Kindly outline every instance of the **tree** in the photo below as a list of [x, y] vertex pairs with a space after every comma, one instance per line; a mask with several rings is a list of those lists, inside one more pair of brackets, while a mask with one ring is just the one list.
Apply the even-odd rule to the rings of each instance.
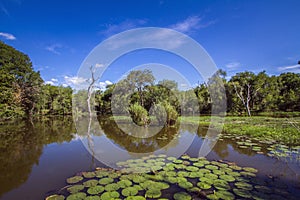
[[299, 93], [300, 95], [300, 74], [299, 74], [288, 72], [289, 73], [284, 73], [279, 75], [278, 79], [280, 90], [280, 94], [278, 104], [280, 110], [285, 111], [300, 111], [300, 98]]
[[132, 71], [130, 72], [125, 80], [128, 87], [130, 87], [127, 89], [133, 89], [131, 90], [137, 91], [139, 98], [141, 106], [144, 106], [144, 102], [143, 91], [146, 85], [151, 85], [154, 83], [154, 79], [155, 79], [151, 71], [149, 70], [135, 70], [137, 71]]
[[255, 74], [251, 72], [249, 72], [245, 71], [247, 72], [238, 73], [230, 79], [229, 83], [234, 89], [235, 94], [242, 103], [249, 117], [250, 115], [251, 117], [251, 101], [253, 98], [257, 93], [260, 88], [258, 86], [256, 89], [255, 84]]
[[7, 45], [0, 41], [0, 70], [2, 78], [0, 82], [0, 89], [5, 95], [1, 95], [0, 110], [1, 116], [5, 118], [16, 116], [24, 116], [24, 114], [31, 116], [36, 108], [36, 104], [38, 100], [38, 95], [43, 81], [40, 76], [39, 72], [35, 72], [32, 67], [32, 64], [28, 56], [10, 46]]

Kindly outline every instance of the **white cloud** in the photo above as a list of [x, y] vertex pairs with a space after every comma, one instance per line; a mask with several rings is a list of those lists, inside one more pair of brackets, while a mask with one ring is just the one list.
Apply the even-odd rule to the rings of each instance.
[[128, 19], [118, 24], [110, 24], [106, 25], [106, 30], [99, 32], [102, 34], [106, 36], [110, 36], [120, 32], [135, 28], [142, 25], [146, 24], [147, 21], [146, 20], [138, 19]]
[[52, 81], [45, 81], [45, 84], [53, 85], [57, 85]]
[[241, 63], [237, 62], [229, 62], [231, 63], [227, 63], [225, 66], [226, 68], [230, 70], [234, 70], [240, 67], [241, 65]]
[[106, 85], [112, 85], [113, 83], [111, 81], [107, 80], [105, 82]]
[[60, 55], [60, 51], [59, 53], [58, 49], [63, 47], [62, 46], [62, 45], [57, 43], [55, 44], [53, 44], [49, 46], [45, 47], [46, 50], [55, 54]]
[[67, 85], [72, 86], [77, 86], [88, 82], [87, 81], [85, 78], [76, 76], [64, 76], [64, 79]]
[[107, 80], [103, 82], [99, 82], [97, 87], [101, 90], [102, 90], [102, 91], [106, 89], [106, 86], [113, 84], [111, 81]]
[[150, 32], [145, 33], [141, 32], [142, 33], [136, 36], [134, 35], [127, 35], [118, 39], [111, 40], [106, 43], [107, 48], [113, 50], [124, 47], [129, 45], [134, 46], [138, 45], [149, 46], [156, 46], [156, 48], [163, 48], [174, 49], [178, 48], [183, 44], [187, 42], [187, 38], [185, 37], [179, 37], [177, 32], [167, 29], [151, 29]]
[[105, 67], [105, 65], [100, 63], [96, 63], [95, 66], [95, 68], [100, 68]]
[[16, 40], [16, 37], [13, 35], [9, 33], [0, 32], [0, 36], [5, 38], [7, 40]]
[[182, 21], [170, 26], [170, 28], [171, 28], [180, 32], [187, 33], [192, 32], [190, 31], [201, 29], [199, 28], [204, 28], [210, 25], [215, 23], [215, 21], [211, 21], [206, 23], [201, 23], [202, 20], [203, 19], [198, 16], [191, 16], [186, 19]]
[[54, 78], [51, 78], [49, 81], [45, 81], [45, 84], [48, 84], [56, 86], [59, 84], [58, 79]]
[[278, 67], [278, 71], [292, 71], [290, 72], [300, 73], [300, 64], [296, 64], [298, 65], [284, 66]]

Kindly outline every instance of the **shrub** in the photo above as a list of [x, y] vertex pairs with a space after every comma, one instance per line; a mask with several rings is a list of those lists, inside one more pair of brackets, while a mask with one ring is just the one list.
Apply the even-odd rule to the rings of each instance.
[[150, 120], [149, 119], [148, 113], [146, 109], [137, 103], [132, 104], [129, 108], [129, 112], [131, 116], [131, 117], [136, 124], [142, 126], [140, 125], [144, 125], [144, 126], [148, 124]]
[[171, 125], [169, 126], [175, 125], [178, 118], [178, 114], [175, 108], [168, 102], [164, 102], [164, 106], [167, 114], [167, 122], [166, 120], [167, 125]]

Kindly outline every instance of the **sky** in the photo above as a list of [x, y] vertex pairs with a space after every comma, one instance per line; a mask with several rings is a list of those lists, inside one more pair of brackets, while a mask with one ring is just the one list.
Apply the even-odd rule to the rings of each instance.
[[[96, 46], [108, 38], [118, 33], [135, 28], [150, 27], [170, 28], [185, 34], [201, 44], [214, 61], [217, 67], [226, 71], [229, 77], [238, 72], [249, 71], [256, 73], [264, 70], [271, 75], [276, 75], [289, 71], [299, 73], [300, 67], [297, 63], [300, 59], [300, 1], [296, 0], [255, 0], [251, 1], [245, 0], [234, 1], [227, 0], [209, 1], [187, 0], [183, 1], [175, 0], [86, 0], [68, 0], [64, 1], [58, 0], [0, 0], [0, 40], [27, 54], [31, 59], [34, 69], [40, 71], [42, 77], [46, 83], [53, 84], [71, 85], [80, 82], [77, 76], [77, 72], [85, 59]], [[132, 68], [140, 66], [146, 63], [155, 63], [172, 67], [193, 85], [200, 81], [201, 77], [196, 76], [190, 64], [170, 53], [150, 49], [140, 51], [123, 56], [110, 66], [101, 79], [103, 86], [117, 81]]]

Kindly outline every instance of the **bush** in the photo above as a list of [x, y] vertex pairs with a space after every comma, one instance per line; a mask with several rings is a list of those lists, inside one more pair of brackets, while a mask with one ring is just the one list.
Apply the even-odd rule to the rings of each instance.
[[135, 103], [129, 107], [129, 112], [131, 116], [131, 117], [136, 124], [141, 126], [142, 125], [147, 125], [150, 121], [147, 110], [143, 107], [137, 103]]
[[175, 125], [178, 118], [178, 114], [176, 110], [170, 103], [166, 102], [165, 101], [164, 105], [167, 115], [167, 122], [166, 120], [167, 125], [171, 125], [169, 126]]

